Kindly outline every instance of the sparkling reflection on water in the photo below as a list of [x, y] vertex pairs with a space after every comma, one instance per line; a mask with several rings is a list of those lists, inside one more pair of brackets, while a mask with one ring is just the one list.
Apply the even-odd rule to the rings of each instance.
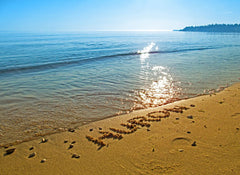
[[145, 87], [141, 90], [136, 91], [135, 93], [138, 98], [138, 102], [134, 104], [134, 108], [139, 109], [137, 108], [142, 108], [138, 105], [141, 104], [143, 108], [154, 107], [155, 107], [174, 101], [178, 99], [179, 98], [175, 98], [181, 93], [181, 88], [178, 88], [174, 87], [173, 79], [169, 70], [167, 67], [159, 66], [154, 66], [150, 67], [149, 65], [149, 61], [150, 57], [149, 52], [155, 50], [153, 49], [158, 50], [158, 46], [154, 47], [156, 44], [152, 42], [147, 46], [145, 47], [140, 51], [137, 52], [140, 53], [141, 70], [141, 74], [140, 79], [145, 80], [151, 80], [152, 82], [149, 87]]

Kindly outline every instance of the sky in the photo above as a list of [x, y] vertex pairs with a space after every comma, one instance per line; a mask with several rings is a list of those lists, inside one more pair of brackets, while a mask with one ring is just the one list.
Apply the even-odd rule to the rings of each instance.
[[240, 23], [240, 0], [0, 0], [0, 31], [21, 31], [25, 32], [50, 31], [56, 31], [61, 32], [74, 31], [130, 31], [167, 30], [180, 29], [186, 26], [197, 25], [202, 25], [220, 23], [233, 24]]

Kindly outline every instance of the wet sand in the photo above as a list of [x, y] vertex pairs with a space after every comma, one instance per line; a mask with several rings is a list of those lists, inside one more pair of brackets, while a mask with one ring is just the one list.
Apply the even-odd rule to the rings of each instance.
[[125, 115], [115, 117], [96, 122], [74, 129], [70, 129], [66, 132], [51, 135], [39, 139], [11, 146], [7, 148], [0, 148], [0, 175], [11, 174], [89, 174], [93, 175], [98, 174], [240, 174], [240, 82], [216, 94], [202, 96], [177, 102], [156, 108], [138, 111]]

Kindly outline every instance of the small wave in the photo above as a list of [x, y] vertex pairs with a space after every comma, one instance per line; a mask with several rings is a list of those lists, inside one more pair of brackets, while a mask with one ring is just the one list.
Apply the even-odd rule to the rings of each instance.
[[[17, 72], [18, 73], [35, 71], [39, 71], [49, 69], [53, 69], [64, 66], [78, 64], [82, 64], [90, 62], [102, 60], [110, 58], [120, 57], [129, 56], [139, 55], [146, 52], [141, 52], [137, 51], [139, 52], [132, 52], [116, 54], [90, 58], [78, 60], [72, 60], [59, 62], [55, 62], [37, 65], [24, 66], [20, 67], [13, 67], [4, 69], [0, 69], [0, 75], [2, 74], [15, 73]], [[196, 51], [212, 49], [215, 49], [211, 47], [203, 47], [201, 48], [182, 49], [173, 50], [161, 51], [154, 50], [156, 51], [149, 51], [146, 53], [151, 54], [157, 54], [172, 53], [179, 52]]]

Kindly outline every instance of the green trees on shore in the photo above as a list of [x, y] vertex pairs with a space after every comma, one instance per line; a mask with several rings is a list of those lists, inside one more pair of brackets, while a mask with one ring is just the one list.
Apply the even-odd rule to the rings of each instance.
[[188, 26], [183, 29], [182, 29], [178, 31], [183, 31], [200, 32], [240, 32], [240, 24], [209, 24], [211, 25], [199, 26]]

